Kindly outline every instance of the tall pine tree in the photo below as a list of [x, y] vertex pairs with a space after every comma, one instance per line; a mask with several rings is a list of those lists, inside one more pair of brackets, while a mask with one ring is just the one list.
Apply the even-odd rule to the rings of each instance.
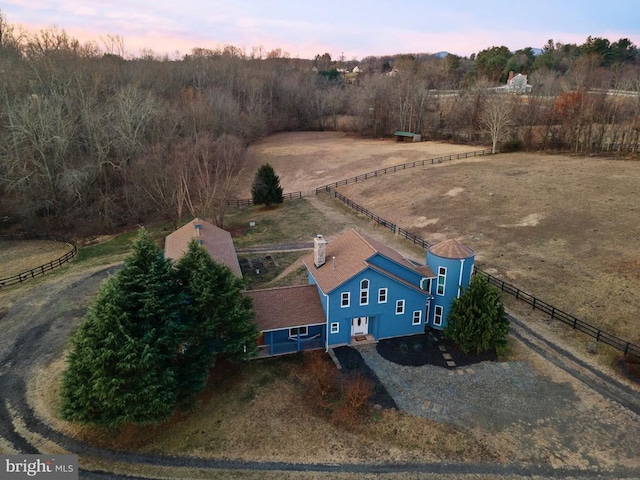
[[229, 268], [214, 261], [204, 248], [194, 240], [189, 243], [187, 252], [176, 264], [177, 275], [186, 297], [185, 320], [186, 329], [184, 356], [181, 360], [178, 375], [180, 387], [179, 397], [181, 401], [189, 402], [192, 394], [206, 384], [206, 367], [213, 364], [214, 358], [212, 354], [235, 361], [254, 357], [257, 351], [256, 341], [259, 334], [257, 327], [253, 321], [254, 311], [250, 300], [242, 295], [243, 281], [236, 277]]
[[283, 189], [280, 185], [280, 180], [271, 165], [267, 163], [265, 163], [257, 170], [252, 187], [252, 200], [255, 205], [262, 205], [269, 206], [273, 204], [279, 204], [283, 202]]
[[469, 287], [463, 291], [461, 295], [453, 301], [451, 308], [447, 317], [447, 324], [444, 330], [444, 335], [452, 340], [466, 353], [472, 352], [476, 354], [505, 344], [508, 333], [509, 321], [505, 313], [504, 307], [500, 301], [500, 291], [491, 285], [486, 278], [480, 275], [473, 275]]
[[83, 323], [73, 337], [68, 367], [63, 376], [61, 392], [61, 414], [65, 419], [105, 425], [114, 425], [127, 422], [138, 423], [152, 423], [166, 419], [173, 413], [176, 402], [177, 380], [174, 363], [180, 340], [184, 335], [180, 316], [183, 300], [177, 286], [170, 262], [163, 259], [161, 250], [153, 242], [143, 228], [133, 246], [133, 253], [125, 262], [124, 268], [103, 284]]

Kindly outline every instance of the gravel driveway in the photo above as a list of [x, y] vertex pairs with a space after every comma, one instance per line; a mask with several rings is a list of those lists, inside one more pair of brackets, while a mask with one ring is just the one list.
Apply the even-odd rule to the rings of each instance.
[[523, 421], [533, 423], [557, 414], [560, 409], [565, 408], [577, 400], [569, 384], [556, 384], [536, 375], [527, 362], [485, 362], [470, 366], [448, 369], [432, 365], [414, 366], [403, 366], [384, 359], [376, 350], [376, 345], [366, 345], [358, 348], [367, 365], [374, 371], [400, 409], [414, 415], [463, 427], [472, 424], [478, 424], [489, 431], [498, 431], [511, 424]]
[[404, 366], [385, 359], [378, 352], [375, 344], [356, 347], [367, 366], [373, 371], [400, 409], [414, 415], [449, 424], [476, 436], [502, 453], [508, 462], [520, 462], [526, 464], [548, 464], [555, 467], [594, 468], [603, 469], [621, 467], [637, 469], [640, 465], [640, 416], [607, 396], [599, 393], [529, 350], [522, 348], [518, 356], [523, 361], [493, 362], [489, 361], [453, 368], [446, 368], [429, 364], [418, 366]]

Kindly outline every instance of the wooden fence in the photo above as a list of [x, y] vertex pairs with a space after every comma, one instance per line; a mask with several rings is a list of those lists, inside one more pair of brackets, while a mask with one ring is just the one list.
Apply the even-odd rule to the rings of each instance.
[[[227, 199], [227, 205], [234, 207], [247, 207], [253, 205], [252, 199]], [[315, 192], [305, 192], [300, 191], [296, 192], [288, 193], [283, 194], [283, 200], [301, 199], [305, 196], [310, 196], [315, 194]]]
[[[328, 192], [333, 188], [363, 181], [372, 178], [387, 174], [423, 166], [436, 164], [448, 161], [478, 156], [491, 155], [491, 150], [479, 150], [477, 151], [468, 152], [452, 155], [448, 155], [396, 165], [377, 170], [336, 182], [318, 187], [313, 191], [302, 191], [287, 193], [283, 194], [283, 199], [288, 200], [297, 199], [310, 196], [317, 195], [323, 192]], [[229, 199], [226, 204], [233, 207], [247, 207], [253, 205], [252, 199]]]
[[448, 161], [478, 156], [491, 155], [491, 150], [480, 150], [478, 151], [468, 152], [452, 155], [447, 155], [419, 161], [410, 162], [398, 165], [392, 166], [366, 173], [316, 188], [316, 194], [327, 191], [342, 186], [363, 181], [372, 178], [387, 174], [423, 166], [436, 164]]
[[47, 272], [59, 267], [70, 261], [77, 253], [77, 247], [74, 241], [65, 238], [47, 235], [33, 234], [19, 234], [15, 235], [4, 235], [0, 236], [0, 241], [19, 240], [51, 240], [71, 244], [73, 248], [64, 255], [52, 261], [37, 267], [12, 276], [0, 279], [0, 288], [11, 285], [23, 282], [27, 280], [38, 276], [43, 275]]
[[377, 224], [389, 229], [395, 233], [396, 231], [396, 225], [383, 219], [361, 206], [350, 200], [335, 190], [334, 192], [335, 197], [342, 201], [344, 203], [351, 208], [360, 213], [375, 221]]
[[[474, 274], [482, 275], [493, 285], [497, 286], [501, 291], [513, 296], [518, 300], [524, 301], [535, 309], [542, 311], [550, 315], [551, 319], [557, 319], [577, 330], [588, 335], [596, 340], [621, 351], [625, 354], [629, 353], [640, 356], [640, 346], [634, 344], [602, 330], [567, 313], [504, 281], [474, 267]], [[376, 215], [338, 192], [334, 192], [335, 197], [351, 208], [373, 220], [378, 224], [388, 228], [395, 233], [426, 249], [432, 244]]]
[[508, 283], [492, 275], [474, 268], [474, 274], [479, 274], [483, 276], [493, 285], [497, 287], [501, 290], [530, 305], [535, 309], [542, 311], [550, 315], [550, 319], [557, 319], [577, 330], [590, 336], [596, 340], [623, 352], [624, 354], [631, 353], [640, 356], [640, 346], [631, 343], [618, 337], [608, 333], [563, 311]]

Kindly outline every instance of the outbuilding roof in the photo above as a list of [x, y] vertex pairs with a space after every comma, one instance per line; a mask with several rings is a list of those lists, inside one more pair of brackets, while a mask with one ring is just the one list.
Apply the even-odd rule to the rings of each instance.
[[223, 264], [230, 268], [237, 277], [242, 277], [241, 271], [232, 238], [230, 233], [208, 222], [196, 218], [167, 236], [165, 240], [165, 258], [176, 260], [182, 257], [187, 250], [189, 242], [193, 239], [198, 240], [216, 262]]

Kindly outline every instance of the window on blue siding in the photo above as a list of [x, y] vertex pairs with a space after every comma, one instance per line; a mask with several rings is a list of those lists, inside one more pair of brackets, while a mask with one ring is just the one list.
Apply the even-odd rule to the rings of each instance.
[[360, 283], [360, 305], [368, 305], [369, 299], [369, 280], [365, 279], [363, 279]]
[[421, 323], [422, 311], [418, 310], [417, 311], [413, 311], [413, 316], [412, 325], [420, 325]]
[[420, 287], [424, 290], [430, 293], [431, 289], [431, 278], [422, 278], [420, 283]]
[[339, 333], [339, 323], [337, 322], [331, 323], [330, 330], [331, 334], [335, 334]]
[[443, 307], [439, 305], [435, 307], [434, 314], [434, 319], [433, 321], [434, 325], [440, 326], [442, 325]]
[[293, 337], [295, 338], [298, 334], [301, 336], [307, 336], [308, 334], [308, 327], [305, 326], [301, 327], [289, 328], [289, 337]]
[[404, 314], [405, 302], [405, 300], [403, 299], [401, 300], [397, 300], [396, 305], [396, 315], [399, 315]]
[[446, 272], [447, 271], [446, 267], [439, 267], [438, 271], [437, 284], [437, 294], [439, 295], [443, 295], [445, 294], [445, 290]]
[[343, 292], [341, 295], [341, 308], [345, 308], [350, 306], [350, 292]]
[[378, 303], [387, 303], [387, 299], [388, 289], [386, 288], [380, 288], [378, 292]]

